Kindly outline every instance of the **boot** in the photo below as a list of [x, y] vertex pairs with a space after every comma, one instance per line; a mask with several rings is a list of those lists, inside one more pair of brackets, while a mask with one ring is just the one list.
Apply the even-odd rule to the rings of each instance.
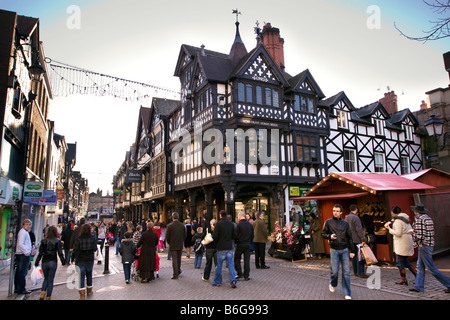
[[415, 278], [417, 275], [417, 269], [413, 266], [412, 266], [408, 268], [413, 274]]
[[78, 289], [80, 297], [79, 300], [85, 300], [85, 298], [86, 290], [84, 289], [80, 289], [79, 291]]
[[46, 291], [41, 291], [40, 295], [39, 300], [44, 300], [46, 296]]
[[51, 298], [52, 297], [48, 296], [44, 299], [47, 300], [51, 300]]
[[93, 293], [93, 287], [91, 286], [92, 287], [87, 287], [87, 296], [91, 296]]
[[401, 281], [397, 282], [396, 283], [396, 284], [401, 285], [408, 285], [408, 283], [406, 277], [406, 273], [405, 269], [400, 269]]

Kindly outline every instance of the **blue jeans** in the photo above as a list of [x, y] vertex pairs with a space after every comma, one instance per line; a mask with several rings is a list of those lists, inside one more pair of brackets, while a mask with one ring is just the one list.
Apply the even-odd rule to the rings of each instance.
[[57, 268], [57, 262], [55, 261], [47, 261], [49, 262], [42, 263], [42, 270], [44, 278], [42, 286], [41, 291], [45, 291], [48, 293], [46, 294], [49, 298], [52, 294], [54, 280]]
[[84, 289], [85, 287], [85, 278], [86, 280], [86, 284], [88, 287], [92, 287], [92, 281], [93, 269], [94, 261], [88, 261], [84, 262], [78, 262], [76, 265], [79, 267], [80, 271], [79, 277], [80, 275], [79, 289]]
[[131, 263], [124, 263], [123, 266], [124, 273], [125, 279], [126, 281], [130, 281], [131, 273]]
[[214, 278], [213, 285], [221, 285], [222, 283], [222, 269], [223, 261], [225, 260], [228, 270], [231, 285], [236, 284], [236, 279], [234, 267], [233, 262], [233, 250], [220, 250], [222, 251], [217, 251], [217, 265], [216, 265]]
[[433, 249], [435, 247], [427, 246], [423, 245], [418, 247], [417, 272], [416, 280], [415, 282], [414, 289], [422, 292], [424, 291], [425, 275], [425, 268], [427, 268], [437, 280], [441, 282], [445, 287], [450, 288], [450, 279], [440, 272], [434, 265], [432, 257]]
[[14, 292], [17, 293], [21, 293], [25, 291], [26, 290], [25, 285], [26, 287], [26, 278], [28, 271], [28, 267], [30, 263], [30, 256], [26, 256], [22, 254], [16, 254], [15, 257], [16, 268], [15, 273], [14, 282], [15, 288]]
[[340, 250], [330, 248], [330, 267], [331, 265], [330, 276], [331, 274], [330, 284], [334, 287], [338, 286], [338, 276], [339, 272], [340, 264], [342, 265], [342, 287], [344, 295], [351, 296], [350, 279], [350, 269], [349, 256], [349, 252], [348, 248]]
[[194, 266], [194, 267], [199, 268], [201, 268], [201, 265], [203, 256], [203, 252], [201, 253], [195, 253]]

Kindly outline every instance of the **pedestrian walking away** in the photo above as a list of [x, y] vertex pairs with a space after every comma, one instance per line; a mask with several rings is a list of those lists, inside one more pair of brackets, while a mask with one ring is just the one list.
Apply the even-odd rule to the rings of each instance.
[[138, 248], [141, 248], [138, 261], [138, 268], [142, 283], [146, 283], [150, 282], [155, 279], [155, 272], [157, 268], [156, 263], [156, 248], [158, 244], [159, 240], [158, 236], [153, 230], [154, 225], [153, 222], [147, 222], [147, 229], [142, 235], [137, 245]]
[[179, 220], [179, 214], [176, 212], [172, 212], [172, 222], [167, 226], [166, 233], [166, 241], [169, 246], [171, 256], [173, 272], [171, 279], [177, 279], [181, 273], [181, 256], [184, 243], [186, 236], [186, 229], [184, 225]]
[[65, 224], [61, 233], [61, 242], [64, 252], [65, 262], [66, 266], [70, 264], [70, 257], [71, 253], [70, 248], [70, 243], [73, 232], [73, 226], [72, 222], [68, 222], [70, 223]]
[[125, 233], [125, 237], [121, 243], [119, 247], [119, 252], [122, 258], [122, 262], [124, 273], [125, 278], [125, 282], [128, 284], [130, 283], [131, 273], [131, 267], [135, 259], [135, 256], [137, 252], [137, 248], [132, 238], [132, 234], [130, 232], [126, 232], [128, 233]]
[[72, 254], [71, 261], [76, 263], [74, 264], [78, 267], [79, 277], [79, 289], [78, 289], [80, 297], [78, 298], [81, 300], [85, 300], [86, 294], [89, 298], [93, 293], [93, 276], [94, 254], [97, 250], [97, 241], [96, 237], [91, 230], [91, 226], [87, 224], [83, 224], [80, 229], [80, 234], [75, 243]]
[[264, 221], [264, 216], [265, 216], [264, 212], [256, 212], [256, 219], [253, 224], [254, 232], [255, 254], [255, 261], [256, 269], [266, 269], [271, 268], [265, 264], [265, 256], [266, 252], [265, 247], [268, 240], [268, 232], [267, 227]]
[[423, 204], [419, 204], [410, 207], [415, 215], [415, 220], [413, 226], [413, 236], [414, 246], [418, 247], [417, 274], [414, 288], [410, 289], [410, 291], [423, 292], [425, 283], [425, 268], [427, 268], [437, 280], [443, 284], [446, 288], [445, 292], [450, 294], [450, 278], [446, 277], [441, 271], [434, 266], [432, 255], [435, 243], [434, 235], [435, 237], [434, 225], [433, 221], [428, 214], [428, 211]]
[[195, 232], [192, 227], [192, 225], [190, 221], [190, 219], [186, 219], [184, 223], [185, 224], [186, 232], [186, 237], [184, 241], [184, 245], [186, 252], [186, 258], [190, 258], [191, 248], [193, 244], [192, 242], [192, 238]]
[[32, 248], [32, 244], [29, 232], [31, 230], [32, 224], [31, 220], [25, 219], [22, 223], [22, 227], [19, 232], [17, 236], [17, 242], [15, 254], [15, 260], [16, 268], [15, 266], [14, 287], [15, 285], [14, 293], [23, 294], [28, 294], [32, 292], [26, 289], [26, 277], [28, 272], [28, 268], [30, 263], [30, 259]]
[[233, 262], [233, 244], [237, 237], [235, 225], [231, 221], [227, 219], [227, 214], [225, 210], [221, 210], [219, 214], [220, 220], [216, 224], [213, 235], [214, 242], [218, 243], [217, 244], [217, 264], [215, 270], [214, 280], [211, 286], [221, 286], [222, 282], [222, 268], [224, 260], [228, 268], [230, 284], [232, 288], [236, 288], [236, 279], [234, 267]]
[[351, 299], [350, 274], [350, 264], [349, 257], [352, 258], [355, 256], [356, 250], [353, 244], [351, 231], [347, 221], [341, 218], [343, 211], [342, 205], [336, 204], [333, 208], [333, 217], [326, 220], [322, 232], [322, 238], [329, 240], [330, 248], [330, 279], [329, 290], [333, 293], [338, 283], [339, 267], [342, 266], [342, 287], [345, 299]]
[[194, 268], [199, 269], [201, 268], [201, 264], [203, 257], [205, 249], [204, 245], [202, 243], [203, 237], [203, 228], [201, 227], [197, 227], [196, 232], [192, 238], [193, 248], [195, 255], [194, 264]]
[[58, 237], [58, 232], [56, 226], [49, 226], [46, 233], [46, 238], [41, 241], [37, 257], [36, 256], [35, 266], [38, 267], [42, 258], [42, 270], [44, 278], [39, 299], [42, 300], [51, 300], [52, 293], [53, 289], [54, 280], [57, 268], [57, 257], [59, 257], [62, 264], [63, 265], [67, 264], [62, 251], [62, 245], [60, 240]]
[[413, 231], [412, 226], [410, 225], [409, 216], [405, 213], [401, 213], [401, 207], [395, 206], [391, 208], [392, 223], [391, 221], [385, 224], [385, 228], [393, 235], [393, 245], [396, 258], [397, 266], [399, 270], [401, 279], [397, 284], [402, 285], [409, 285], [406, 276], [406, 267], [416, 276], [416, 269], [407, 258], [414, 254], [413, 241], [412, 235]]
[[[214, 262], [214, 266], [217, 266], [217, 244], [213, 241], [208, 243], [204, 243], [205, 247], [206, 261], [204, 272], [202, 279], [204, 281], [209, 281], [211, 271], [213, 262]], [[203, 233], [203, 237], [204, 239], [207, 233], [213, 234], [215, 228], [216, 222], [215, 218], [210, 220], [205, 220], [204, 224]]]
[[[237, 236], [235, 249], [234, 260], [234, 265], [237, 276], [236, 277], [237, 279], [244, 278], [244, 280], [250, 280], [250, 254], [251, 244], [253, 240], [254, 236], [254, 232], [253, 227], [249, 221], [246, 218], [245, 212], [241, 211], [238, 215], [239, 222], [236, 226], [236, 230]], [[241, 263], [241, 258], [243, 254], [244, 260], [244, 272], [242, 272]]]
[[[358, 208], [356, 204], [350, 204], [350, 212], [345, 218], [349, 225], [351, 231], [353, 244], [357, 248], [365, 245], [366, 238], [364, 233], [362, 224], [361, 220], [358, 215]], [[364, 261], [359, 259], [359, 255], [355, 253], [355, 255], [352, 259], [352, 263], [353, 271], [356, 276], [361, 277], [367, 278], [367, 275], [365, 274]]]

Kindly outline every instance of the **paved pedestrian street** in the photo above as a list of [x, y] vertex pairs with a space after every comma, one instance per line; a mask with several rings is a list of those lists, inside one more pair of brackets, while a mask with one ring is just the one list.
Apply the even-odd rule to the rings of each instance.
[[[334, 293], [330, 292], [328, 287], [329, 279], [329, 257], [321, 260], [313, 259], [293, 263], [287, 260], [267, 256], [266, 261], [270, 269], [256, 269], [254, 265], [254, 254], [251, 258], [250, 281], [239, 280], [235, 289], [229, 285], [227, 268], [224, 263], [222, 275], [223, 282], [221, 287], [212, 287], [213, 271], [209, 282], [204, 282], [202, 278], [205, 259], [202, 260], [202, 269], [195, 269], [193, 265], [194, 257], [186, 258], [184, 252], [182, 259], [182, 273], [178, 280], [171, 280], [172, 270], [171, 261], [167, 260], [167, 252], [160, 253], [160, 263], [159, 278], [149, 283], [143, 283], [132, 280], [130, 284], [125, 283], [123, 270], [120, 255], [115, 255], [115, 248], [110, 248], [109, 274], [104, 274], [104, 264], [94, 264], [94, 294], [86, 300], [183, 300], [192, 302], [214, 300], [234, 301], [295, 300], [344, 300], [340, 282]], [[352, 299], [368, 301], [375, 300], [450, 300], [450, 294], [446, 294], [442, 285], [428, 272], [426, 276], [426, 289], [424, 293], [414, 293], [409, 291], [415, 281], [411, 273], [407, 274], [410, 286], [401, 286], [395, 284], [399, 277], [397, 267], [388, 265], [384, 265], [368, 271], [370, 277], [366, 279], [351, 276]], [[52, 300], [76, 301], [79, 297], [75, 284], [75, 265], [65, 266], [59, 264], [52, 296]], [[26, 297], [21, 295], [7, 296], [9, 269], [1, 272], [1, 292], [3, 300], [38, 300], [42, 281], [36, 286], [30, 287], [31, 281], [27, 278], [27, 288], [33, 292]], [[443, 269], [444, 273], [449, 275], [449, 269]]]

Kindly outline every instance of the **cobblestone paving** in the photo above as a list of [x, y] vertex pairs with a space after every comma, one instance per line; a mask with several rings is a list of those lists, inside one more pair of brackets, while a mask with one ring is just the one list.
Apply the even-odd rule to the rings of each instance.
[[[109, 266], [110, 274], [104, 274], [104, 265], [94, 265], [94, 295], [88, 300], [226, 300], [230, 301], [261, 300], [343, 300], [343, 295], [340, 282], [334, 293], [328, 291], [329, 275], [329, 259], [311, 259], [294, 263], [283, 259], [273, 258], [267, 255], [266, 260], [271, 269], [255, 269], [253, 254], [251, 258], [250, 281], [238, 281], [237, 288], [233, 289], [229, 284], [227, 268], [223, 266], [223, 282], [221, 287], [212, 287], [210, 282], [202, 281], [204, 258], [201, 269], [194, 269], [193, 264], [193, 257], [189, 259], [183, 255], [182, 262], [182, 273], [178, 280], [171, 280], [172, 268], [165, 252], [160, 254], [160, 264], [159, 277], [150, 283], [142, 283], [134, 281], [126, 285], [120, 259], [111, 247], [111, 254]], [[450, 300], [450, 294], [443, 293], [445, 289], [428, 271], [426, 277], [426, 289], [424, 293], [414, 293], [409, 291], [415, 280], [411, 273], [407, 274], [410, 286], [401, 286], [394, 283], [400, 279], [396, 266], [383, 265], [374, 269], [367, 280], [351, 275], [352, 299], [357, 300]], [[63, 266], [59, 265], [55, 281], [52, 300], [78, 300], [78, 293], [74, 285], [75, 274], [73, 266]], [[41, 283], [31, 288], [29, 280], [27, 288], [33, 292], [26, 297], [19, 295], [7, 296], [9, 268], [0, 271], [0, 293], [3, 300], [18, 300], [26, 298], [30, 300], [38, 300], [39, 296]], [[378, 284], [380, 288], [374, 289], [369, 288]], [[213, 271], [210, 280], [214, 279]], [[381, 280], [376, 283], [375, 279]]]

